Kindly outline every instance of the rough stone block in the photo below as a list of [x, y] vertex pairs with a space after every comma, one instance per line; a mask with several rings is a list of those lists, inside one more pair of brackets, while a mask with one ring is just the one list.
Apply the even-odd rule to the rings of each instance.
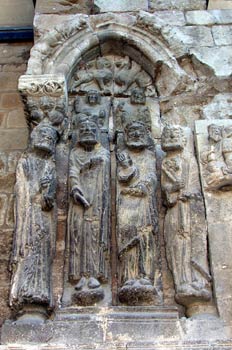
[[10, 72], [3, 72], [1, 73], [0, 74], [0, 91], [15, 90], [17, 90], [18, 79], [20, 75], [20, 73], [17, 73], [17, 75], [14, 71], [14, 73]]
[[187, 11], [186, 14], [186, 20], [188, 25], [203, 25], [224, 24], [231, 24], [232, 22], [232, 10], [210, 10], [206, 11]]
[[27, 26], [32, 25], [33, 21], [33, 17], [34, 11], [33, 3], [32, 1], [24, 0], [12, 0], [8, 1], [0, 0], [0, 9], [1, 7], [0, 16], [0, 26]]
[[26, 64], [6, 64], [4, 65], [3, 66], [2, 71], [5, 72], [20, 72], [21, 74], [25, 72], [26, 70]]
[[48, 0], [50, 1], [44, 0], [37, 0], [36, 3], [36, 7], [35, 12], [41, 14], [68, 14], [83, 13], [90, 14], [93, 9], [93, 1], [89, 0], [79, 0], [75, 1], [69, 0]]
[[28, 59], [30, 55], [30, 50], [32, 46], [32, 43], [26, 43], [28, 44], [23, 43], [23, 44], [12, 45], [4, 44], [0, 44], [0, 64], [12, 64], [16, 65], [25, 63]]
[[170, 9], [177, 10], [202, 10], [206, 9], [206, 1], [204, 0], [151, 0], [150, 3], [150, 9], [153, 10], [172, 10]]
[[0, 112], [0, 128], [4, 128], [5, 127], [5, 123], [7, 114], [6, 112]]
[[162, 33], [165, 38], [168, 42], [170, 46], [170, 48], [174, 51], [177, 56], [181, 56], [187, 53], [189, 47], [198, 47], [205, 46], [209, 47], [214, 46], [214, 41], [212, 36], [211, 29], [206, 27], [190, 26], [185, 27], [167, 27], [162, 29]]
[[219, 46], [232, 45], [232, 25], [230, 26], [215, 26], [212, 28], [212, 32], [214, 39], [216, 45]]
[[24, 114], [24, 110], [21, 108], [19, 109], [14, 110], [10, 112], [9, 112], [7, 120], [7, 127], [10, 128], [26, 128], [27, 126], [26, 119]]
[[232, 50], [232, 46], [223, 46], [219, 47], [201, 47], [190, 49], [190, 54], [194, 55], [198, 60], [213, 70], [215, 75], [220, 77], [220, 76], [224, 77], [228, 76], [229, 77], [232, 73], [232, 58], [231, 54]]
[[186, 24], [186, 19], [185, 21], [184, 13], [181, 11], [169, 11], [165, 10], [163, 11], [155, 12], [153, 16], [155, 22], [161, 23], [162, 20], [163, 24], [163, 25], [178, 26], [182, 26]]
[[215, 19], [215, 23], [220, 24], [231, 24], [232, 22], [232, 8], [231, 10], [227, 9], [228, 10], [211, 10], [207, 12], [209, 12], [213, 15]]
[[232, 0], [209, 0], [208, 7], [208, 9], [232, 9]]
[[15, 180], [15, 175], [14, 173], [10, 173], [12, 174], [2, 175], [0, 177], [0, 191], [10, 193], [12, 193], [14, 188]]
[[188, 25], [211, 25], [216, 23], [216, 20], [214, 16], [211, 12], [207, 11], [190, 11], [186, 12], [186, 20]]
[[232, 118], [232, 94], [217, 94], [212, 100], [212, 101], [203, 107], [202, 115], [203, 119], [213, 120], [214, 119], [227, 119]]
[[2, 131], [0, 131], [0, 149], [3, 150], [16, 150], [25, 149], [27, 145], [28, 131], [27, 129], [18, 129], [14, 130], [10, 129]]
[[97, 11], [102, 12], [108, 12], [112, 11], [114, 12], [131, 11], [144, 10], [148, 10], [148, 0], [132, 0], [134, 1], [128, 0], [116, 0], [118, 1], [112, 0], [95, 0], [93, 4], [97, 7]]
[[2, 108], [11, 109], [15, 108], [20, 106], [20, 107], [22, 106], [22, 102], [18, 93], [3, 93], [1, 97], [1, 106]]

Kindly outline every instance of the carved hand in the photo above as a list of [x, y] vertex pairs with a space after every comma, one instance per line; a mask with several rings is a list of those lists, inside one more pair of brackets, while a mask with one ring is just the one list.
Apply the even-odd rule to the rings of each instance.
[[128, 167], [132, 166], [132, 161], [128, 153], [124, 151], [122, 152], [118, 151], [116, 154], [117, 159], [122, 167], [128, 168]]
[[44, 211], [48, 211], [52, 209], [54, 205], [54, 200], [53, 196], [50, 195], [46, 193], [44, 195], [43, 193], [42, 204], [42, 208]]
[[42, 177], [44, 178], [40, 179], [40, 184], [42, 189], [43, 187], [43, 189], [46, 188], [47, 188], [51, 181], [52, 180], [48, 177]]
[[89, 202], [85, 199], [83, 193], [79, 190], [80, 191], [76, 190], [72, 193], [73, 200], [75, 204], [77, 204], [81, 203], [85, 208], [89, 208], [90, 206]]
[[185, 181], [183, 180], [178, 180], [180, 181], [176, 181], [173, 186], [172, 189], [174, 191], [178, 191], [183, 188], [185, 187]]

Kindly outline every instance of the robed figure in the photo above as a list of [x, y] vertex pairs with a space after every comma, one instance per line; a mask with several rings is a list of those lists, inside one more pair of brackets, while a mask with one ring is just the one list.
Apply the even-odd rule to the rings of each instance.
[[131, 121], [125, 127], [124, 142], [126, 147], [122, 150], [119, 150], [117, 154], [118, 165], [117, 170], [117, 226], [118, 246], [119, 268], [119, 300], [123, 303], [131, 305], [152, 304], [156, 303], [159, 299], [158, 293], [160, 277], [160, 266], [158, 228], [158, 219], [156, 201], [156, 188], [157, 184], [155, 152], [149, 149], [149, 144], [148, 131], [145, 124], [141, 121]]
[[109, 207], [110, 196], [109, 185], [110, 159], [109, 151], [104, 148], [99, 141], [100, 137], [100, 131], [96, 120], [82, 116], [78, 126], [78, 141], [76, 146], [72, 150], [70, 155], [69, 172], [69, 182], [71, 198], [68, 217], [69, 272], [69, 281], [75, 284], [75, 292], [73, 296], [74, 303], [81, 305], [90, 305], [104, 298], [104, 291], [100, 284], [107, 283], [109, 263], [108, 259]]
[[13, 272], [12, 283], [10, 295], [10, 305], [15, 308], [22, 308], [23, 305], [32, 304], [51, 306], [52, 302], [51, 279], [51, 274], [52, 262], [55, 250], [56, 230], [56, 213], [55, 206], [56, 184], [56, 175], [54, 158], [55, 148], [58, 136], [57, 132], [54, 128], [47, 124], [40, 124], [31, 132], [31, 144], [29, 150], [24, 153], [19, 160], [16, 172], [16, 181], [15, 192], [16, 196], [15, 205], [15, 226], [13, 251], [11, 264]]
[[207, 234], [204, 205], [200, 186], [198, 170], [196, 160], [190, 146], [184, 133], [184, 129], [179, 126], [166, 126], [163, 131], [162, 138], [162, 149], [167, 152], [162, 164], [162, 186], [166, 201], [167, 210], [164, 223], [164, 230], [168, 265], [173, 275], [176, 294], [175, 298], [177, 302], [187, 307], [193, 304], [211, 300], [211, 277], [209, 273], [209, 269], [207, 255]]

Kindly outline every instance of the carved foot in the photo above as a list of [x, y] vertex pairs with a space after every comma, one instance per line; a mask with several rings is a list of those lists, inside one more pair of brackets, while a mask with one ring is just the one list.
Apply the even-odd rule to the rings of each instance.
[[91, 277], [88, 279], [84, 277], [82, 277], [75, 287], [76, 292], [73, 294], [72, 298], [72, 302], [77, 305], [84, 306], [89, 306], [94, 304], [104, 299], [104, 293], [103, 289], [102, 289], [99, 281], [93, 277]]
[[186, 306], [190, 303], [195, 302], [202, 301], [206, 302], [211, 300], [211, 293], [208, 289], [201, 287], [203, 288], [198, 288], [200, 287], [194, 284], [190, 284], [192, 285], [182, 285], [178, 290], [178, 292], [175, 297], [176, 301], [180, 304], [182, 304]]
[[150, 280], [145, 278], [142, 278], [138, 280], [129, 280], [125, 282], [123, 286], [119, 290], [118, 296], [121, 303], [129, 305], [151, 305], [157, 304], [157, 301], [159, 298], [158, 294], [155, 287], [152, 284]]

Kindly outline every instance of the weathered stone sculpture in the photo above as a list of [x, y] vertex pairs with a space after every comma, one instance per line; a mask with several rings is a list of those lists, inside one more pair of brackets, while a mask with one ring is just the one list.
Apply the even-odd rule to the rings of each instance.
[[25, 310], [27, 305], [39, 305], [47, 307], [52, 306], [52, 294], [51, 285], [52, 263], [55, 251], [56, 229], [56, 212], [55, 208], [56, 184], [56, 174], [54, 158], [55, 147], [58, 137], [57, 131], [53, 127], [48, 124], [40, 124], [31, 132], [31, 144], [29, 150], [24, 153], [20, 159], [17, 168], [16, 177], [17, 179], [15, 191], [16, 195], [15, 214], [16, 224], [12, 260], [12, 267], [13, 273], [11, 290], [10, 295], [10, 305], [17, 310], [24, 308]]
[[[169, 268], [172, 272], [175, 286], [175, 297], [177, 302], [189, 308], [197, 303], [207, 302], [211, 299], [210, 278], [207, 256], [207, 234], [204, 207], [199, 181], [198, 168], [194, 155], [187, 141], [184, 133], [184, 129], [179, 126], [168, 126], [164, 128], [162, 136], [162, 148], [167, 153], [162, 165], [162, 186], [166, 199], [167, 211], [164, 224], [164, 228], [166, 244], [166, 254]], [[190, 134], [187, 138], [190, 139]]]
[[109, 153], [100, 143], [100, 132], [97, 121], [82, 114], [83, 115], [79, 115], [78, 132], [78, 142], [75, 148], [71, 150], [69, 169], [70, 192], [71, 198], [68, 217], [69, 281], [75, 285], [72, 295], [72, 303], [80, 305], [90, 305], [96, 303], [104, 298], [104, 289], [100, 286], [108, 281], [108, 275], [109, 263], [107, 260], [108, 256], [109, 222], [109, 204], [110, 198], [109, 185], [110, 157]]
[[232, 147], [231, 130], [231, 126], [224, 127], [219, 125], [213, 124], [208, 125], [208, 141], [209, 143], [207, 149], [202, 152], [201, 157], [201, 161], [204, 167], [204, 176], [207, 186], [207, 190], [211, 191], [214, 190], [228, 190], [232, 185]]
[[159, 302], [158, 288], [160, 273], [159, 259], [158, 226], [158, 218], [156, 206], [156, 187], [157, 183], [156, 170], [156, 158], [154, 152], [148, 149], [149, 143], [149, 138], [148, 131], [145, 124], [141, 121], [136, 121], [132, 120], [125, 125], [125, 148], [122, 150], [118, 150], [117, 157], [118, 164], [117, 173], [118, 184], [117, 185], [117, 222], [119, 269], [119, 291], [118, 295], [121, 302], [130, 305], [153, 304]]

